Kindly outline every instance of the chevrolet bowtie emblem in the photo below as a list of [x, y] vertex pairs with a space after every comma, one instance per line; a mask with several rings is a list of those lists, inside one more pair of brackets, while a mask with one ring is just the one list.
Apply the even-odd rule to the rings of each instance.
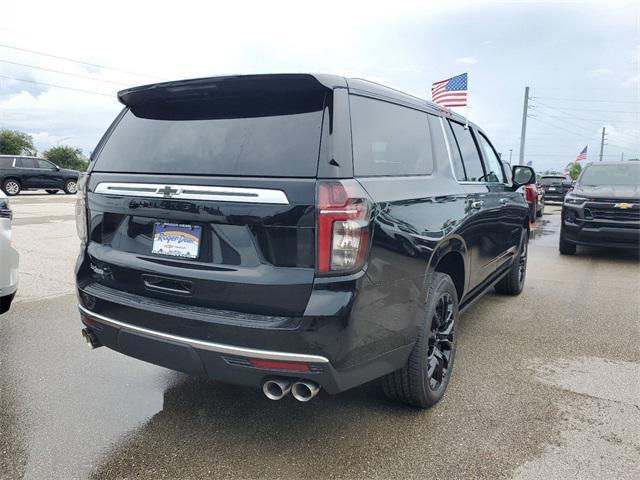
[[633, 205], [628, 203], [618, 203], [614, 205], [614, 208], [625, 209], [629, 209], [633, 207]]
[[155, 193], [162, 194], [165, 198], [169, 198], [175, 194], [179, 193], [179, 189], [174, 189], [167, 185], [163, 188], [158, 188]]

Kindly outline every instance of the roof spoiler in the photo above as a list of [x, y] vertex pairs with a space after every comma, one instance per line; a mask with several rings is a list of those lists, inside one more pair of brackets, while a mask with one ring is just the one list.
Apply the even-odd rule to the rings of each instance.
[[236, 75], [182, 80], [153, 84], [130, 88], [118, 92], [118, 100], [127, 107], [134, 107], [167, 99], [176, 99], [181, 98], [186, 100], [193, 99], [223, 97], [231, 95], [267, 94], [324, 93], [329, 89], [314, 76], [309, 74], [268, 74], [266, 75]]

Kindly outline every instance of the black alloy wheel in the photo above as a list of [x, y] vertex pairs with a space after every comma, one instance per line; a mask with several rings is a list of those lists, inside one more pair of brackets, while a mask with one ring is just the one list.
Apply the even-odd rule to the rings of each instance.
[[522, 292], [525, 283], [528, 255], [528, 250], [529, 232], [524, 230], [517, 256], [514, 260], [512, 265], [507, 274], [495, 285], [495, 289], [498, 293], [510, 295], [518, 295]]
[[440, 272], [434, 272], [431, 277], [425, 304], [425, 314], [414, 346], [404, 367], [383, 377], [381, 381], [384, 393], [391, 399], [419, 408], [431, 408], [443, 397], [451, 378], [457, 340], [456, 327], [458, 316], [458, 302], [456, 288], [450, 276]]
[[437, 391], [442, 385], [449, 373], [453, 351], [453, 345], [455, 324], [454, 319], [454, 303], [450, 294], [445, 292], [439, 298], [437, 304], [431, 323], [431, 329], [428, 341], [427, 368], [426, 370], [429, 386], [433, 391]]

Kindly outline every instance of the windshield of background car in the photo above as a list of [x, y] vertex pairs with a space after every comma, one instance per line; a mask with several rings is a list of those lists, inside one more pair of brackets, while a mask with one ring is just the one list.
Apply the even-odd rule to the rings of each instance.
[[640, 185], [640, 163], [622, 163], [618, 165], [590, 165], [584, 170], [579, 180], [579, 184], [585, 186], [636, 186]]

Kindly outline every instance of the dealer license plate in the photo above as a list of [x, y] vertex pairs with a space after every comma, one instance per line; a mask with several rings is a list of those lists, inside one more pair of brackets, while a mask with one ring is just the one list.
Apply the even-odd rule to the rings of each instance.
[[152, 253], [162, 255], [195, 259], [198, 257], [201, 234], [201, 227], [197, 226], [180, 224], [160, 223], [155, 223], [154, 227], [153, 238]]

